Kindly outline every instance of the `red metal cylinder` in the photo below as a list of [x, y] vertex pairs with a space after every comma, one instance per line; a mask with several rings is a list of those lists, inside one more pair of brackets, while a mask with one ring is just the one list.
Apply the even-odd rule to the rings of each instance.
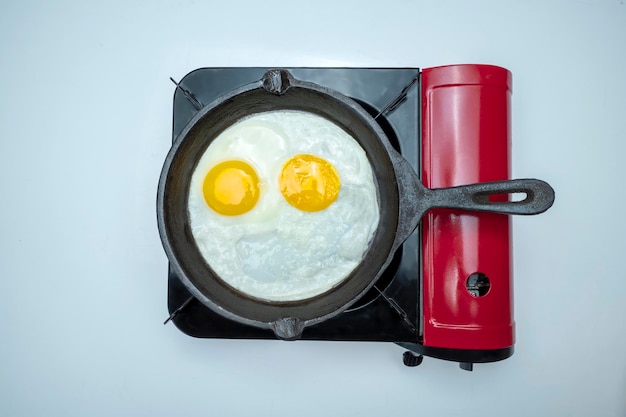
[[[423, 298], [423, 346], [468, 350], [491, 350], [511, 347], [514, 342], [513, 297], [510, 216], [487, 213], [471, 213], [453, 210], [440, 209], [429, 212], [422, 220]], [[487, 65], [453, 65], [424, 69], [422, 73], [422, 181], [429, 189], [481, 182], [510, 179], [510, 113], [511, 73], [504, 68]], [[466, 286], [469, 275], [477, 272], [486, 275], [490, 285], [487, 293], [482, 296], [472, 295]]]

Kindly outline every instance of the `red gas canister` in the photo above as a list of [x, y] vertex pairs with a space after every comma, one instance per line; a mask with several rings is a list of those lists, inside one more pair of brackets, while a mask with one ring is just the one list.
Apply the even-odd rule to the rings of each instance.
[[[442, 349], [448, 357], [454, 357], [453, 351], [484, 351], [489, 357], [489, 351], [500, 351], [496, 360], [512, 355], [514, 338], [511, 238], [510, 216], [487, 213], [473, 213], [444, 209], [430, 211], [422, 220], [423, 316], [422, 343], [426, 348]], [[435, 188], [510, 179], [510, 113], [511, 73], [504, 68], [487, 65], [452, 65], [425, 69], [422, 73], [422, 179], [424, 186]], [[475, 355], [467, 362], [480, 362], [480, 355]]]

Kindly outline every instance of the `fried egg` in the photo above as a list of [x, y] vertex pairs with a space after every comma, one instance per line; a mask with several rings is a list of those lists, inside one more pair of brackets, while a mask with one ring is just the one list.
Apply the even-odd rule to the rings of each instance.
[[298, 301], [322, 294], [342, 282], [362, 260], [379, 222], [379, 206], [372, 170], [366, 154], [354, 138], [338, 126], [324, 118], [308, 112], [282, 110], [251, 115], [230, 126], [213, 141], [201, 157], [192, 175], [189, 191], [188, 210], [191, 231], [197, 247], [206, 262], [225, 283], [246, 295], [269, 301]]

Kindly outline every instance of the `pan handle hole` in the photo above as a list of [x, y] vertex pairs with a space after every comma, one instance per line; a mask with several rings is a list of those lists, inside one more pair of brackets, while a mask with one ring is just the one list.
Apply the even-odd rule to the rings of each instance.
[[484, 274], [480, 272], [476, 272], [471, 274], [468, 278], [466, 282], [466, 287], [468, 291], [472, 296], [477, 297], [481, 297], [485, 295], [489, 292], [490, 288], [490, 281], [488, 277]]
[[490, 194], [488, 197], [489, 202], [521, 202], [527, 199], [528, 195], [526, 192], [517, 192], [515, 193], [506, 193]]

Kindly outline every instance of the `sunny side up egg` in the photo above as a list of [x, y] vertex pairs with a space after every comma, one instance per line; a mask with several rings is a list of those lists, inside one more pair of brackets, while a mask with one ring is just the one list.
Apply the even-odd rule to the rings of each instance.
[[324, 293], [344, 280], [361, 261], [376, 230], [379, 220], [378, 198], [371, 167], [364, 150], [349, 134], [325, 118], [307, 112], [282, 110], [252, 115], [235, 123], [215, 138], [200, 159], [192, 175], [189, 192], [188, 211], [192, 233], [198, 248], [206, 262], [225, 283], [250, 296], [271, 301], [293, 301], [306, 299]]

